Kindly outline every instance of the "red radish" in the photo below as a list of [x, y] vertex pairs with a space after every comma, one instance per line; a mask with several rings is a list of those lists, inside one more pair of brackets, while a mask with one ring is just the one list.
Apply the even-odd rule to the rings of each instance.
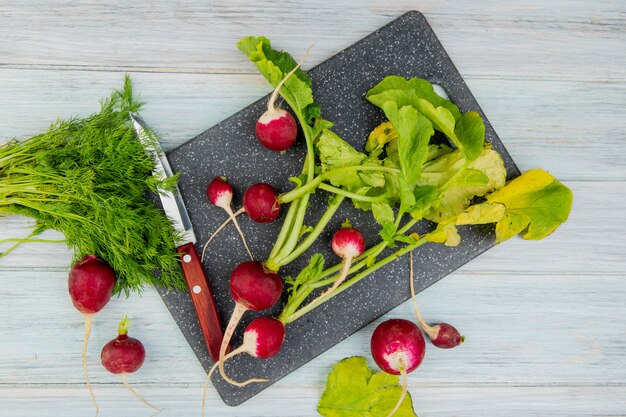
[[[248, 246], [243, 233], [237, 220], [236, 217], [231, 208], [231, 203], [233, 195], [233, 189], [224, 176], [217, 176], [209, 184], [207, 188], [207, 197], [212, 204], [225, 210], [229, 216], [229, 219], [232, 220], [241, 237], [245, 247], [251, 259], [255, 259]], [[228, 222], [226, 222], [213, 234], [215, 235]], [[214, 237], [212, 235], [205, 245], [205, 248]], [[204, 260], [204, 250], [202, 258]]]
[[398, 401], [393, 409], [387, 416], [390, 417], [395, 413], [400, 406], [405, 396], [408, 389], [407, 374], [413, 371], [422, 363], [425, 353], [425, 342], [422, 333], [417, 325], [409, 320], [399, 319], [390, 319], [380, 324], [373, 333], [371, 339], [371, 349], [372, 357], [380, 368], [385, 372], [394, 375], [401, 375], [402, 383], [402, 392]]
[[365, 248], [365, 243], [363, 235], [353, 227], [347, 218], [339, 230], [333, 235], [332, 242], [332, 248], [335, 254], [343, 259], [340, 274], [331, 287], [318, 296], [314, 301], [333, 292], [345, 279], [349, 272], [353, 259], [361, 255]]
[[413, 304], [417, 319], [421, 327], [426, 333], [433, 344], [437, 347], [445, 349], [454, 348], [464, 342], [464, 336], [461, 336], [457, 329], [451, 325], [446, 323], [442, 323], [431, 326], [426, 323], [422, 318], [417, 303], [414, 286], [413, 271], [413, 255], [410, 251], [410, 287]]
[[264, 183], [258, 183], [249, 187], [244, 194], [243, 203], [243, 207], [252, 220], [259, 223], [266, 223], [271, 222], [279, 216], [281, 207], [278, 198], [278, 194], [274, 188], [268, 184]]
[[115, 272], [106, 262], [93, 255], [87, 255], [72, 267], [69, 274], [68, 281], [68, 287], [70, 296], [73, 304], [81, 313], [84, 317], [85, 321], [85, 333], [82, 351], [82, 359], [83, 371], [92, 402], [95, 406], [97, 415], [99, 410], [90, 383], [87, 371], [86, 360], [86, 351], [91, 330], [92, 320], [94, 314], [99, 312], [110, 300], [116, 281]]
[[256, 135], [261, 144], [270, 150], [279, 151], [284, 151], [290, 148], [295, 142], [298, 130], [296, 121], [290, 113], [281, 108], [274, 108], [272, 100], [268, 105], [268, 109], [258, 120], [256, 124]]
[[[241, 353], [246, 353], [256, 358], [269, 358], [275, 356], [280, 350], [285, 337], [285, 326], [280, 320], [268, 317], [259, 317], [250, 322], [246, 328], [244, 333], [242, 345], [224, 356], [223, 361], [225, 362], [230, 358]], [[208, 383], [213, 373], [217, 368], [221, 361], [217, 361], [206, 376], [204, 387], [202, 405], [202, 415], [204, 416], [206, 393], [208, 387]], [[250, 379], [240, 384], [243, 386], [253, 382], [265, 382], [268, 380], [262, 379]]]
[[161, 411], [147, 402], [131, 387], [126, 378], [126, 374], [135, 372], [141, 367], [145, 359], [145, 349], [142, 343], [138, 339], [127, 336], [130, 325], [127, 315], [120, 321], [118, 328], [118, 336], [114, 339], [110, 341], [102, 348], [101, 359], [103, 366], [110, 372], [114, 374], [119, 374], [122, 381], [127, 388], [143, 403], [154, 410]]
[[249, 261], [240, 264], [232, 271], [230, 282], [230, 288], [231, 294], [236, 304], [224, 334], [223, 340], [220, 348], [219, 363], [220, 373], [225, 380], [233, 385], [240, 386], [245, 386], [248, 382], [240, 383], [229, 378], [225, 373], [224, 366], [225, 354], [234, 331], [246, 310], [260, 311], [272, 307], [279, 299], [282, 292], [282, 280], [278, 274], [265, 268], [262, 262], [256, 261]]
[[258, 120], [256, 124], [256, 135], [261, 144], [270, 150], [279, 151], [285, 151], [291, 147], [295, 142], [297, 136], [298, 130], [296, 122], [293, 116], [285, 110], [274, 105], [280, 91], [284, 84], [298, 69], [304, 61], [310, 50], [310, 47], [302, 59], [280, 82], [276, 87], [273, 92], [268, 103], [268, 109]]

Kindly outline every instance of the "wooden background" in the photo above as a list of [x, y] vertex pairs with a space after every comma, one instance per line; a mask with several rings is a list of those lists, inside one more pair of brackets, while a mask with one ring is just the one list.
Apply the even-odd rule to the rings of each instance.
[[[56, 116], [86, 115], [98, 109], [98, 100], [120, 85], [124, 73], [130, 73], [146, 105], [143, 115], [163, 137], [166, 149], [178, 145], [270, 91], [268, 86], [233, 45], [244, 34], [263, 34], [298, 57], [314, 41], [309, 66], [320, 62], [406, 11], [416, 9], [424, 13], [521, 169], [544, 167], [573, 189], [576, 198], [569, 222], [542, 242], [528, 242], [517, 239], [495, 248], [421, 294], [419, 300], [428, 319], [452, 322], [467, 336], [467, 343], [452, 352], [428, 349], [426, 363], [409, 378], [415, 407], [420, 416], [626, 416], [626, 139], [626, 4], [623, 0], [451, 1], [375, 1], [347, 0], [328, 2], [284, 1], [70, 1], [0, 0], [0, 140], [42, 132]], [[0, 416], [91, 416], [93, 411], [83, 380], [80, 359], [84, 322], [68, 300], [66, 280], [70, 254], [63, 244], [27, 244], [0, 260]], [[88, 353], [90, 374], [103, 416], [147, 416], [151, 414], [99, 365], [99, 348], [115, 334], [117, 320], [126, 312], [134, 322], [131, 332], [145, 342], [149, 358], [141, 370], [129, 378], [139, 392], [162, 409], [162, 416], [199, 416], [203, 371], [154, 289], [147, 289], [142, 296], [113, 300], [96, 319]], [[314, 416], [326, 375], [333, 363], [349, 355], [368, 355], [369, 339], [374, 323], [237, 409], [223, 405], [213, 390], [208, 393], [208, 416]], [[0, 239], [27, 235], [30, 221], [15, 217], [0, 220]], [[386, 317], [412, 317], [410, 304], [403, 304]]]

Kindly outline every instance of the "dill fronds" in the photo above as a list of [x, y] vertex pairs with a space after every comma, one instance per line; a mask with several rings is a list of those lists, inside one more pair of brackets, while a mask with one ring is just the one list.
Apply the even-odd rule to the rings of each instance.
[[157, 187], [172, 188], [172, 180], [152, 176], [153, 162], [140, 143], [130, 123], [129, 111], [137, 111], [142, 104], [133, 97], [131, 79], [126, 75], [123, 90], [115, 90], [109, 98], [102, 101], [100, 112], [83, 119], [75, 118], [54, 122], [47, 132], [21, 141], [12, 140], [0, 146], [0, 215], [23, 215], [35, 218], [36, 224], [31, 237], [49, 228], [64, 233], [67, 245], [74, 251], [74, 262], [88, 254], [93, 254], [107, 261], [117, 273], [115, 293], [139, 291], [148, 283], [171, 288], [185, 289], [186, 285], [179, 268], [178, 255], [175, 248], [176, 233], [167, 217], [149, 198], [149, 194], [157, 191]]

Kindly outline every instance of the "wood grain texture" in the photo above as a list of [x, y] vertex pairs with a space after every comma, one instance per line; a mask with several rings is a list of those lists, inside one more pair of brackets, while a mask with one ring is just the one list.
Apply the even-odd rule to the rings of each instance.
[[516, 2], [511, 5], [492, 0], [475, 3], [463, 1], [413, 1], [349, 0], [319, 3], [294, 0], [275, 2], [270, 0], [217, 2], [200, 0], [167, 2], [126, 2], [118, 0], [112, 2], [59, 0], [45, 2], [13, 0], [2, 3], [0, 37], [7, 40], [0, 47], [3, 64], [13, 67], [129, 69], [138, 68], [148, 71], [227, 72], [253, 72], [233, 46], [242, 35], [265, 34], [278, 45], [300, 56], [311, 43], [316, 42], [308, 62], [319, 62], [350, 45], [404, 12], [417, 8], [424, 13], [463, 74], [597, 80], [625, 80], [622, 64], [626, 58], [626, 7], [622, 0], [609, 0], [601, 2], [571, 0], [548, 2], [537, 0]]
[[[148, 101], [142, 116], [162, 134], [166, 149], [175, 147], [270, 91], [233, 45], [242, 34], [265, 34], [277, 45], [299, 55], [315, 41], [308, 65], [319, 63], [405, 11], [419, 8], [429, 21], [520, 168], [545, 167], [574, 190], [575, 200], [570, 220], [552, 236], [541, 242], [514, 240], [494, 248], [418, 296], [426, 320], [446, 320], [458, 326], [468, 338], [461, 348], [448, 352], [429, 348], [424, 364], [409, 380], [419, 416], [626, 416], [626, 255], [626, 219], [626, 118], [622, 117], [626, 96], [626, 3], [620, 0], [527, 0], [507, 2], [345, 0], [321, 4], [297, 0], [244, 2], [162, 1], [113, 2], [54, 0], [44, 2], [8, 0], [0, 2], [0, 141], [35, 134], [46, 128], [56, 116], [86, 115], [98, 108], [97, 100], [121, 84], [123, 72], [130, 72], [143, 99]], [[70, 304], [65, 281], [71, 253], [60, 243], [27, 243], [0, 261], [0, 416], [86, 416], [94, 412], [82, 378], [80, 359], [83, 320]], [[99, 348], [115, 335], [117, 321], [125, 313], [134, 321], [130, 333], [145, 342], [148, 358], [141, 370], [129, 378], [139, 392], [162, 409], [164, 416], [199, 415], [203, 370], [155, 290], [147, 288], [142, 296], [114, 300], [96, 317], [87, 356], [90, 374], [104, 416], [151, 414], [99, 365]], [[346, 356], [367, 353], [372, 324], [237, 409], [225, 407], [213, 391], [208, 393], [208, 416], [313, 416], [326, 374], [334, 363]], [[26, 235], [31, 222], [22, 217], [0, 218], [0, 239]], [[407, 302], [385, 316], [411, 318], [412, 308]], [[43, 238], [63, 238], [57, 232], [45, 232]]]

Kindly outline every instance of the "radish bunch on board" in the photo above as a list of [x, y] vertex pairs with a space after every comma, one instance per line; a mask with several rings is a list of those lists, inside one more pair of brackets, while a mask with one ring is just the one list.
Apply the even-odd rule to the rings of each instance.
[[68, 287], [70, 296], [73, 304], [83, 316], [85, 320], [85, 333], [82, 351], [82, 359], [83, 371], [90, 396], [98, 415], [98, 406], [89, 380], [86, 363], [86, 351], [91, 330], [92, 321], [93, 315], [99, 312], [110, 300], [116, 281], [115, 271], [104, 261], [93, 255], [87, 255], [78, 262], [71, 268], [68, 279]]
[[142, 365], [145, 359], [145, 349], [142, 343], [137, 339], [128, 336], [128, 330], [130, 326], [130, 322], [125, 315], [119, 324], [117, 337], [108, 342], [102, 349], [101, 354], [101, 361], [103, 366], [111, 373], [119, 375], [122, 381], [128, 390], [145, 405], [157, 411], [161, 411], [150, 404], [137, 393], [129, 383], [126, 377], [127, 374], [136, 372]]

